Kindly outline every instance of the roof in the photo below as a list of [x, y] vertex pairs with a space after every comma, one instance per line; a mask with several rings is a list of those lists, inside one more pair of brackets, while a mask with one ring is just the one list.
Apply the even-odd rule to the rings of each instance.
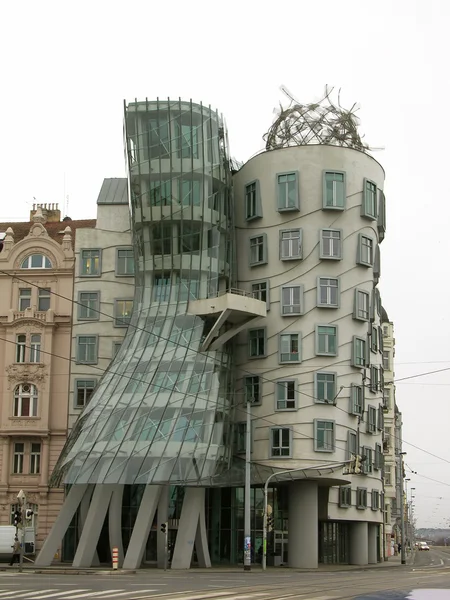
[[105, 178], [102, 185], [97, 201], [97, 204], [124, 204], [128, 206], [127, 178]]
[[386, 311], [384, 307], [382, 305], [381, 310], [381, 322], [384, 323], [388, 323], [390, 322]]
[[[72, 232], [72, 238], [74, 243], [77, 228], [95, 228], [96, 224], [96, 219], [85, 219], [83, 220], [71, 220], [56, 222], [47, 222], [44, 226], [48, 233], [50, 238], [60, 243], [62, 243], [64, 229], [69, 226]], [[29, 233], [31, 228], [34, 223], [32, 220], [28, 222], [18, 222], [0, 223], [0, 232], [5, 232], [10, 226], [14, 233], [14, 241], [15, 243], [25, 238]]]

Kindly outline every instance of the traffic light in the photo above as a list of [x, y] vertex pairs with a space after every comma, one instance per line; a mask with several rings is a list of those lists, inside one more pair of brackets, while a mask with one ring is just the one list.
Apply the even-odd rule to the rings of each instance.
[[25, 519], [27, 520], [31, 520], [34, 513], [33, 510], [29, 509], [26, 509], [25, 514]]
[[274, 518], [272, 515], [268, 515], [267, 518], [267, 530], [269, 531], [273, 529], [274, 525]]
[[22, 520], [22, 516], [21, 511], [17, 510], [14, 513], [14, 515], [13, 524], [17, 527], [21, 524]]
[[165, 522], [166, 523], [161, 523], [160, 528], [161, 533], [165, 534], [167, 531], [167, 523]]

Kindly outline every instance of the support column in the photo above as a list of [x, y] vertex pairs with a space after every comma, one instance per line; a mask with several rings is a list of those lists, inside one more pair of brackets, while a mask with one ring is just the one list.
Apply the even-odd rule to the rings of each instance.
[[63, 538], [70, 524], [87, 489], [87, 484], [81, 485], [73, 485], [70, 490], [49, 534], [46, 538], [37, 558], [34, 564], [38, 567], [42, 567], [50, 565], [57, 550], [60, 546]]
[[2, 447], [3, 451], [2, 458], [2, 465], [1, 482], [2, 486], [8, 487], [10, 467], [10, 437], [4, 437]]
[[137, 516], [123, 565], [123, 569], [135, 569], [140, 567], [151, 527], [158, 503], [159, 498], [161, 491], [161, 486], [157, 485], [146, 485]]
[[368, 550], [369, 546], [368, 539], [368, 522], [354, 522], [350, 524], [350, 533], [349, 537], [350, 547], [350, 557], [349, 564], [358, 565], [368, 565]]
[[199, 518], [195, 540], [195, 546], [198, 562], [198, 566], [201, 568], [211, 568], [211, 563], [208, 542], [206, 523], [205, 490], [203, 490], [203, 500], [200, 511]]
[[199, 559], [206, 566], [210, 565], [209, 552], [206, 540], [206, 535], [197, 538], [197, 531], [201, 514], [205, 509], [205, 488], [194, 488], [186, 487], [178, 529], [177, 537], [171, 565], [171, 569], [189, 569], [191, 564], [193, 550], [195, 541], [198, 540], [198, 544], [196, 548]]
[[113, 485], [100, 484], [95, 486], [89, 509], [73, 562], [73, 567], [91, 567], [93, 561], [101, 531], [109, 505], [113, 489]]
[[368, 564], [377, 564], [378, 560], [377, 545], [378, 524], [368, 523]]
[[318, 486], [316, 482], [312, 481], [297, 481], [289, 484], [289, 511], [288, 564], [290, 568], [318, 568]]
[[112, 550], [114, 547], [118, 547], [119, 563], [119, 568], [121, 568], [123, 563], [124, 557], [122, 534], [122, 505], [124, 485], [120, 484], [114, 485], [114, 486], [109, 509], [109, 536], [111, 555], [112, 557]]
[[164, 569], [165, 565], [165, 551], [166, 553], [165, 542], [166, 538], [165, 534], [160, 531], [160, 524], [168, 522], [169, 504], [169, 486], [162, 487], [157, 510], [157, 565], [159, 569]]
[[[85, 494], [80, 504], [79, 512], [78, 525], [78, 539], [80, 539], [82, 534], [88, 513], [90, 503], [95, 486], [94, 484], [89, 484]], [[92, 561], [92, 567], [99, 566], [100, 564], [97, 551], [95, 551], [94, 557]]]

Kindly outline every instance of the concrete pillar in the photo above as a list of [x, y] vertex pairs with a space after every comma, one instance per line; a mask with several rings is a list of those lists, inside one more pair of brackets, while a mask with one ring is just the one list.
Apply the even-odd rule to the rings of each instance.
[[96, 551], [97, 545], [109, 505], [113, 489], [113, 485], [99, 484], [95, 486], [90, 504], [89, 509], [73, 562], [73, 566], [78, 568], [85, 567], [91, 567]]
[[109, 536], [111, 555], [112, 557], [114, 547], [118, 547], [119, 561], [119, 568], [121, 568], [124, 560], [124, 553], [122, 535], [122, 505], [124, 486], [123, 484], [116, 484], [114, 487], [109, 508]]
[[349, 564], [358, 565], [368, 565], [368, 522], [354, 522], [350, 524], [350, 533], [349, 537], [350, 547], [350, 557]]
[[123, 569], [135, 569], [140, 567], [151, 527], [158, 503], [161, 491], [161, 486], [157, 485], [146, 485], [136, 520], [123, 564]]
[[378, 561], [377, 544], [378, 524], [368, 523], [368, 564], [376, 564]]
[[200, 511], [199, 518], [195, 540], [195, 545], [198, 561], [198, 566], [201, 568], [211, 568], [211, 563], [208, 542], [206, 523], [205, 490], [203, 490], [203, 501], [200, 507]]
[[202, 512], [204, 519], [205, 503], [205, 488], [194, 488], [186, 487], [178, 529], [177, 537], [171, 565], [171, 569], [189, 569], [191, 563], [194, 543], [197, 543], [196, 547], [197, 553], [200, 563], [206, 566], [210, 566], [209, 550], [207, 545], [206, 534], [197, 536], [197, 532]]
[[312, 481], [296, 481], [289, 484], [289, 513], [288, 562], [289, 568], [318, 568], [318, 486], [316, 482]]
[[50, 532], [45, 540], [43, 545], [35, 562], [36, 567], [42, 567], [50, 565], [56, 552], [60, 546], [63, 538], [82, 499], [87, 489], [87, 484], [82, 485], [73, 485], [70, 490], [58, 515]]
[[[89, 484], [87, 489], [80, 504], [79, 510], [78, 521], [78, 538], [80, 539], [82, 534], [83, 528], [85, 524], [89, 509], [90, 503], [95, 486], [94, 484]], [[97, 550], [96, 550], [93, 558], [91, 566], [95, 567], [100, 565]]]
[[161, 532], [160, 525], [163, 523], [168, 522], [169, 502], [169, 486], [162, 487], [157, 510], [157, 564], [158, 568], [163, 569], [165, 566], [165, 534]]

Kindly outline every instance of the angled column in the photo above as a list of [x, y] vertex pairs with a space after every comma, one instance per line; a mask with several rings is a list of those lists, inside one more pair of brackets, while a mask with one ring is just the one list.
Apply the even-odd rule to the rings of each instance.
[[98, 541], [107, 511], [113, 490], [113, 485], [96, 485], [94, 490], [81, 537], [79, 541], [73, 563], [73, 567], [91, 567], [93, 561]]
[[[95, 486], [96, 485], [90, 484], [87, 489], [80, 504], [79, 512], [78, 527], [78, 539], [80, 539], [82, 534], [83, 528], [88, 514], [89, 508], [90, 503]], [[97, 550], [96, 549], [92, 562], [92, 566], [98, 566], [100, 563], [98, 556]]]
[[80, 504], [88, 486], [85, 484], [81, 485], [73, 485], [70, 490], [52, 528], [43, 545], [35, 562], [36, 566], [41, 567], [50, 565], [56, 552], [60, 546], [63, 538]]
[[368, 565], [368, 522], [353, 522], [350, 526], [350, 534], [349, 538], [350, 546], [350, 559], [349, 563], [355, 565]]
[[124, 485], [118, 484], [114, 485], [109, 508], [109, 536], [111, 555], [112, 557], [112, 551], [114, 547], [118, 547], [119, 561], [119, 567], [122, 567], [124, 556], [122, 533], [122, 505]]
[[368, 564], [376, 564], [378, 561], [377, 543], [378, 543], [378, 524], [368, 523]]
[[144, 553], [150, 530], [157, 507], [161, 491], [161, 486], [154, 486], [146, 485], [144, 493], [141, 502], [136, 520], [128, 547], [123, 564], [123, 569], [135, 569], [140, 567]]
[[188, 488], [185, 489], [185, 494], [178, 529], [177, 537], [171, 565], [171, 569], [189, 569], [191, 564], [194, 543], [198, 544], [196, 547], [198, 558], [202, 561], [204, 566], [210, 566], [209, 552], [206, 539], [206, 535], [197, 537], [197, 533], [202, 512], [204, 516], [205, 504], [205, 488]]
[[165, 534], [161, 532], [160, 525], [168, 522], [169, 496], [169, 486], [162, 486], [158, 504], [157, 515], [157, 564], [158, 568], [163, 569], [165, 566], [165, 557], [166, 551], [165, 544], [166, 538]]
[[290, 568], [318, 568], [318, 486], [316, 482], [310, 481], [297, 481], [289, 484], [289, 512], [288, 564]]
[[199, 518], [195, 540], [195, 547], [200, 568], [211, 568], [211, 563], [208, 544], [205, 509], [205, 491], [203, 488], [203, 498], [200, 511]]

